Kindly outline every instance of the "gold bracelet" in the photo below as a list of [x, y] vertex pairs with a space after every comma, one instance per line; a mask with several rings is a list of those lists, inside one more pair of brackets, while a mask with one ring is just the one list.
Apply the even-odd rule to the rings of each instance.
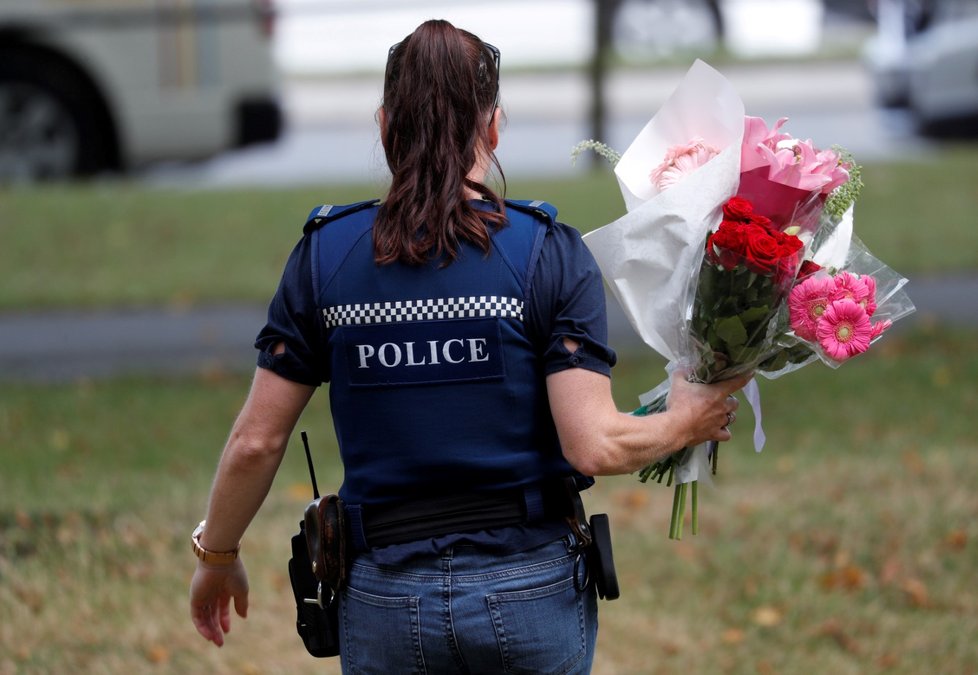
[[231, 565], [238, 557], [240, 549], [240, 545], [231, 551], [225, 551], [221, 552], [206, 550], [200, 543], [200, 538], [203, 532], [206, 521], [201, 521], [192, 534], [191, 539], [193, 552], [198, 559], [208, 564], [220, 566], [224, 566]]

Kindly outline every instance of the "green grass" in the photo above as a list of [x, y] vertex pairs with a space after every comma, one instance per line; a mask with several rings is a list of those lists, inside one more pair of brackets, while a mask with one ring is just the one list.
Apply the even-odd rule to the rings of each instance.
[[[122, 183], [106, 183], [88, 187], [57, 187], [0, 191], [0, 310], [161, 304], [183, 306], [201, 303], [233, 301], [265, 302], [274, 290], [287, 255], [299, 237], [302, 223], [312, 205], [324, 202], [343, 203], [380, 195], [380, 186], [336, 186], [321, 190], [182, 191], [144, 188]], [[895, 269], [907, 275], [966, 272], [978, 269], [978, 171], [978, 148], [959, 147], [915, 161], [865, 166], [866, 191], [857, 205], [857, 233], [874, 253]], [[587, 176], [547, 181], [512, 180], [508, 192], [513, 197], [543, 198], [559, 206], [562, 220], [586, 232], [618, 217], [624, 209], [611, 169]]]
[[[978, 461], [973, 416], [978, 407], [978, 334], [932, 328], [889, 334], [876, 350], [833, 371], [816, 364], [779, 381], [761, 381], [768, 445], [758, 456], [749, 445], [751, 414], [743, 407], [734, 441], [723, 445], [715, 488], [701, 490], [701, 533], [676, 542], [666, 539], [671, 489], [641, 484], [631, 475], [600, 480], [587, 497], [589, 511], [611, 513], [623, 597], [601, 606], [601, 633], [595, 673], [974, 673], [978, 668], [978, 591], [971, 581], [978, 562], [978, 498], [973, 490]], [[270, 496], [243, 543], [252, 583], [252, 612], [247, 622], [236, 621], [225, 650], [214, 649], [195, 636], [185, 602], [193, 560], [187, 538], [202, 513], [216, 458], [248, 387], [247, 377], [211, 375], [184, 379], [129, 379], [51, 386], [6, 383], [0, 392], [0, 672], [251, 673], [338, 672], [335, 664], [307, 657], [292, 629], [293, 610], [285, 567], [288, 541], [310, 492], [301, 445], [294, 439]], [[315, 446], [321, 488], [335, 488], [341, 476], [322, 391], [300, 421]], [[628, 357], [616, 368], [615, 395], [623, 409], [662, 378], [661, 360]]]

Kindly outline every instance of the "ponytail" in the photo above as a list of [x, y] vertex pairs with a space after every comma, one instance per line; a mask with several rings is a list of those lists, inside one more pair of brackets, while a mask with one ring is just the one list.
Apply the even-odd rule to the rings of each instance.
[[[490, 144], [490, 128], [498, 96], [498, 68], [493, 52], [479, 38], [442, 20], [427, 21], [390, 51], [384, 85], [382, 142], [393, 182], [374, 227], [374, 254], [378, 265], [398, 261], [417, 265], [445, 255], [449, 262], [457, 258], [461, 241], [468, 241], [487, 254], [491, 248], [489, 228], [506, 224], [503, 199], [487, 186], [467, 177], [477, 162], [487, 158], [502, 177], [502, 170]], [[467, 191], [476, 193], [496, 206], [491, 210], [480, 210], [468, 201]]]

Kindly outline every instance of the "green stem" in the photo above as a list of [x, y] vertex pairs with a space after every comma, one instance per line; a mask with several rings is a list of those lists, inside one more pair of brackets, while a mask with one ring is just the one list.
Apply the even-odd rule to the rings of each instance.
[[698, 481], [693, 481], [691, 485], [691, 496], [692, 534], [697, 536], [698, 532]]
[[680, 511], [681, 485], [676, 485], [674, 492], [674, 498], [670, 524], [669, 539], [678, 539], [678, 515]]
[[677, 526], [677, 534], [676, 539], [681, 541], [684, 523], [686, 504], [686, 500], [688, 487], [688, 483], [684, 483], [679, 486], [681, 493], [679, 509], [680, 509]]

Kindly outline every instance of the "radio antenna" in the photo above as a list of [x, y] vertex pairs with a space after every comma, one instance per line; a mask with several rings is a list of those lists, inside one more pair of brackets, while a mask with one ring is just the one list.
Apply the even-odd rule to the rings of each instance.
[[320, 497], [311, 454], [306, 431], [301, 431], [301, 436], [306, 456], [315, 499], [319, 499]]

